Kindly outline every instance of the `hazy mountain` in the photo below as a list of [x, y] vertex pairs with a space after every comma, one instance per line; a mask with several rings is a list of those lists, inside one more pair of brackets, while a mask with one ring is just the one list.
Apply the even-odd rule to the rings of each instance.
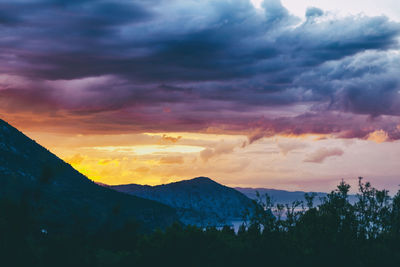
[[98, 185], [91, 181], [50, 152], [2, 120], [0, 120], [0, 198], [4, 197], [27, 203], [34, 209], [35, 216], [45, 228], [52, 230], [58, 230], [62, 228], [71, 228], [68, 230], [80, 230], [84, 231], [100, 229], [101, 227], [116, 228], [132, 219], [139, 220], [148, 229], [156, 227], [164, 227], [177, 219], [176, 212], [173, 208], [157, 202], [120, 193]]
[[[282, 204], [290, 204], [296, 200], [301, 201], [305, 201], [304, 197], [305, 193], [311, 193], [313, 192], [296, 191], [289, 191], [272, 189], [262, 188], [244, 188], [236, 187], [235, 189], [240, 192], [247, 196], [248, 198], [252, 199], [257, 200], [257, 191], [261, 196], [267, 194], [272, 198], [275, 203]], [[326, 196], [328, 193], [318, 192], [314, 192], [316, 196], [314, 200], [314, 204], [317, 205], [321, 203], [320, 199]], [[349, 197], [350, 202], [355, 202], [356, 196], [351, 194]]]
[[110, 186], [115, 190], [137, 196], [158, 201], [168, 205], [177, 209], [181, 221], [187, 224], [194, 224], [202, 226], [215, 225], [230, 224], [230, 222], [242, 219], [245, 212], [253, 206], [253, 201], [241, 193], [232, 188], [224, 186], [206, 177], [200, 177], [192, 179], [163, 185], [154, 186], [131, 184], [126, 185]]

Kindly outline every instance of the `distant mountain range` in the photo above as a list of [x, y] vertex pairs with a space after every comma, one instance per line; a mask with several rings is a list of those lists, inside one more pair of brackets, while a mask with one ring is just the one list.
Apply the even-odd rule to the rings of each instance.
[[154, 186], [142, 185], [134, 184], [111, 186], [112, 189], [132, 195], [160, 202], [175, 208], [178, 212], [181, 221], [187, 224], [193, 224], [202, 226], [213, 225], [220, 225], [229, 224], [233, 221], [242, 220], [243, 216], [247, 211], [251, 211], [254, 204], [252, 200], [247, 197], [243, 194], [232, 188], [224, 186], [206, 177], [200, 177], [192, 179], [168, 184]]
[[[110, 186], [104, 185], [117, 191], [144, 198], [157, 201], [173, 207], [177, 210], [180, 220], [186, 224], [194, 224], [199, 226], [232, 224], [232, 222], [239, 223], [243, 218], [243, 214], [249, 211], [251, 212], [255, 204], [254, 201], [258, 200], [257, 193], [261, 196], [269, 195], [275, 204], [291, 204], [295, 201], [305, 201], [305, 194], [314, 192], [295, 191], [291, 191], [263, 188], [240, 188], [242, 187], [231, 188], [220, 184], [206, 177], [199, 177], [189, 180], [185, 180], [168, 184], [154, 186], [133, 184]], [[327, 196], [327, 193], [321, 192], [315, 192], [314, 205], [319, 205], [322, 199]], [[351, 194], [349, 197], [350, 202], [355, 202], [356, 196]]]
[[[266, 193], [271, 197], [274, 203], [279, 204], [290, 204], [296, 201], [305, 201], [305, 197], [304, 197], [306, 193], [315, 193], [314, 205], [319, 205], [321, 202], [321, 198], [327, 197], [327, 193], [321, 192], [315, 192], [293, 191], [279, 190], [275, 189], [259, 188], [247, 188], [235, 187], [236, 190], [242, 193], [251, 199], [255, 200], [259, 199], [257, 198], [257, 191], [260, 196], [265, 196]], [[349, 195], [349, 201], [352, 203], [356, 202], [357, 198], [355, 195]]]
[[[275, 203], [284, 204], [290, 204], [295, 201], [305, 201], [304, 195], [311, 192], [297, 191], [289, 191], [272, 189], [262, 188], [247, 188], [235, 187], [235, 189], [242, 193], [251, 199], [257, 200], [257, 192], [262, 196], [268, 194], [272, 199]], [[315, 202], [316, 204], [320, 203], [319, 199], [326, 196], [328, 193], [316, 192]]]
[[34, 210], [35, 216], [46, 229], [56, 231], [61, 230], [94, 231], [101, 228], [108, 229], [118, 228], [132, 219], [141, 222], [143, 229], [152, 229], [158, 227], [164, 227], [179, 219], [174, 209], [166, 205], [150, 200], [124, 194], [115, 191], [98, 185], [88, 179], [63, 161], [4, 121], [0, 119], [0, 198], [6, 198], [29, 204]]
[[[290, 191], [262, 188], [231, 188], [220, 184], [206, 177], [199, 177], [193, 179], [155, 186], [132, 184], [111, 186], [103, 185], [118, 191], [139, 197], [156, 201], [175, 208], [181, 221], [186, 224], [192, 224], [200, 226], [214, 225], [213, 226], [239, 224], [243, 219], [244, 213], [252, 211], [256, 201], [258, 200], [257, 193], [261, 196], [269, 195], [275, 204], [290, 204], [296, 201], [305, 201], [304, 194], [312, 192], [296, 191], [292, 192]], [[327, 196], [327, 193], [319, 192], [315, 192], [314, 204], [317, 205], [321, 203], [321, 199]], [[349, 201], [354, 202], [356, 197], [352, 194]]]

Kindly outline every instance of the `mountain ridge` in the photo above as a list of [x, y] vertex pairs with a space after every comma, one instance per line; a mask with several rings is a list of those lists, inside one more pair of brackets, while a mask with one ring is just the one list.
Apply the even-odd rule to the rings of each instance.
[[[314, 204], [321, 204], [321, 198], [325, 197], [329, 194], [325, 192], [301, 191], [293, 191], [278, 189], [267, 188], [263, 188], [257, 187], [258, 188], [244, 187], [233, 187], [237, 190], [245, 195], [249, 198], [254, 200], [258, 200], [257, 191], [261, 196], [267, 194], [268, 194], [276, 204], [290, 204], [296, 201], [305, 201], [305, 194], [308, 193], [308, 194], [315, 193]], [[356, 195], [349, 195], [349, 200], [352, 204], [356, 201], [357, 197]]]
[[29, 203], [38, 215], [39, 220], [45, 227], [56, 231], [62, 228], [77, 228], [87, 231], [95, 230], [104, 227], [116, 228], [121, 227], [123, 223], [133, 220], [140, 221], [142, 226], [148, 230], [158, 227], [165, 227], [178, 219], [174, 209], [166, 205], [153, 201], [133, 196], [128, 196], [98, 185], [74, 169], [48, 150], [0, 118], [0, 197], [12, 199]]
[[130, 184], [109, 186], [111, 188], [120, 192], [138, 196], [149, 199], [155, 200], [173, 207], [177, 209], [178, 214], [183, 222], [187, 224], [193, 224], [202, 226], [219, 225], [229, 224], [232, 221], [241, 220], [245, 214], [251, 210], [254, 202], [243, 194], [232, 188], [222, 185], [207, 177], [196, 177], [196, 178], [184, 180], [167, 184], [157, 185], [153, 186], [147, 185]]

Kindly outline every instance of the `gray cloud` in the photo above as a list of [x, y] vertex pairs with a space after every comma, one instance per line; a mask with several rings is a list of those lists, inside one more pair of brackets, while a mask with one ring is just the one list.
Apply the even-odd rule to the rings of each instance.
[[320, 17], [324, 15], [324, 11], [319, 8], [313, 7], [309, 7], [308, 9], [307, 7], [306, 14], [306, 18], [308, 19], [318, 17]]

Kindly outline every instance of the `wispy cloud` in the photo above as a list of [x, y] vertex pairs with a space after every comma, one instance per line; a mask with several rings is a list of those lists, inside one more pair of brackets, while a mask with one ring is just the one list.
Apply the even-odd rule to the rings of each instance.
[[279, 142], [278, 140], [277, 145], [283, 155], [285, 156], [290, 152], [296, 150], [302, 149], [307, 147], [307, 144], [297, 141], [293, 141]]
[[182, 156], [171, 156], [167, 157], [162, 157], [160, 160], [160, 164], [183, 164], [184, 162], [184, 160]]
[[321, 148], [316, 151], [308, 155], [307, 156], [304, 160], [304, 162], [317, 163], [323, 163], [326, 159], [330, 157], [341, 156], [345, 153], [344, 152], [342, 149], [338, 148]]

